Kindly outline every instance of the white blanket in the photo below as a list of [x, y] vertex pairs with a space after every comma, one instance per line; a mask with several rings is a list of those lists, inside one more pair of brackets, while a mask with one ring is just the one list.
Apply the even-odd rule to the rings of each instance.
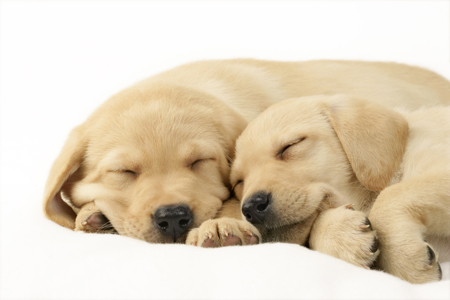
[[122, 236], [77, 233], [56, 225], [37, 212], [41, 208], [37, 205], [31, 205], [6, 215], [2, 213], [1, 244], [1, 299], [196, 299], [450, 299], [450, 261], [441, 265], [445, 276], [442, 281], [428, 284], [414, 285], [383, 272], [363, 269], [326, 255], [292, 244], [265, 244], [254, 246], [241, 246], [211, 249], [182, 245], [170, 245], [152, 244]]
[[281, 60], [334, 59], [354, 59], [396, 61], [427, 67], [450, 78], [448, 20], [449, 1], [410, 1], [179, 1], [1, 1], [1, 67], [0, 232], [0, 300], [22, 299], [261, 299], [450, 299], [450, 263], [441, 264], [445, 278], [439, 282], [420, 285], [413, 285], [385, 273], [363, 269], [296, 245], [274, 244], [216, 249], [205, 249], [181, 245], [154, 245], [122, 236], [75, 233], [44, 218], [41, 207], [44, 184], [50, 168], [70, 130], [85, 119], [92, 111], [112, 94], [138, 80], [182, 63], [202, 59], [246, 57]]

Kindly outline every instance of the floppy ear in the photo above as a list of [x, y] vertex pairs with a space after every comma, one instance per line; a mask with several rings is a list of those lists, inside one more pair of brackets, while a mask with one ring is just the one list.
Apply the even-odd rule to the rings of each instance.
[[222, 167], [221, 171], [224, 183], [231, 188], [230, 184], [229, 179], [231, 164], [235, 157], [235, 144], [237, 139], [247, 125], [247, 121], [240, 115], [234, 110], [229, 107], [224, 105], [217, 110], [217, 115], [215, 118], [216, 122], [217, 122], [222, 141], [222, 146], [227, 160], [227, 164]]
[[331, 98], [327, 103], [327, 107], [329, 118], [349, 160], [351, 166], [359, 181], [368, 189], [374, 191], [380, 191], [385, 188], [398, 168], [404, 154], [408, 137], [409, 128], [407, 122], [402, 115], [393, 110], [384, 107], [361, 99], [357, 99], [342, 95], [338, 95]]
[[85, 154], [87, 142], [83, 135], [83, 131], [81, 126], [80, 126], [72, 130], [60, 154], [53, 164], [48, 178], [46, 184], [44, 196], [44, 211], [46, 216], [53, 221], [65, 227], [74, 229], [76, 215], [72, 208], [61, 198], [61, 191], [64, 184], [71, 175], [79, 168]]

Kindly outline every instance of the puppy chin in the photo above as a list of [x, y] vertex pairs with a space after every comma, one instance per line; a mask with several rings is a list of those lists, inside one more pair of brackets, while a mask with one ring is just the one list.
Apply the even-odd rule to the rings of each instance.
[[263, 225], [266, 229], [270, 230], [301, 223], [310, 218], [318, 210], [322, 210], [334, 206], [335, 193], [327, 185], [321, 184], [312, 184], [298, 190], [294, 193], [284, 194], [280, 193], [280, 194], [273, 193], [272, 200], [272, 205], [267, 211]]
[[143, 238], [143, 240], [149, 243], [166, 244], [185, 244], [186, 238], [187, 238], [187, 234], [186, 233], [176, 238], [175, 240], [171, 237], [165, 235], [151, 236], [147, 236]]
[[319, 208], [311, 214], [305, 219], [302, 221], [298, 222], [272, 229], [264, 229], [260, 230], [264, 242], [284, 242], [297, 244], [301, 245], [305, 245], [307, 243], [312, 226], [322, 210]]
[[283, 211], [279, 213], [272, 213], [264, 224], [257, 224], [255, 225], [262, 235], [264, 242], [285, 242], [294, 243], [302, 245], [306, 244], [312, 227], [315, 221], [321, 212], [330, 208], [338, 207], [344, 203], [344, 197], [329, 185], [321, 183], [308, 187], [307, 209], [300, 209], [297, 211]]

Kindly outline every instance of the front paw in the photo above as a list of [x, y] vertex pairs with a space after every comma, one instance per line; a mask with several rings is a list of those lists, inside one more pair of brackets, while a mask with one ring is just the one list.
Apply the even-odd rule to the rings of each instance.
[[75, 222], [75, 231], [82, 231], [88, 233], [116, 233], [110, 222], [98, 208], [94, 202], [90, 202], [81, 207], [81, 208], [77, 215]]
[[424, 265], [424, 269], [430, 273], [432, 278], [432, 282], [434, 280], [438, 281], [442, 279], [442, 270], [439, 263], [438, 262], [438, 258], [434, 251], [430, 246], [431, 245], [427, 244], [427, 259], [425, 264]]
[[186, 244], [191, 245], [205, 247], [217, 247], [241, 245], [251, 245], [261, 243], [261, 236], [258, 230], [250, 223], [246, 221], [229, 218], [220, 218], [203, 222], [199, 228], [196, 228], [190, 231], [186, 240]]
[[355, 265], [369, 269], [373, 264], [380, 252], [378, 248], [378, 241], [376, 231], [373, 229], [369, 220], [363, 212], [353, 210], [352, 205], [346, 205], [336, 208], [327, 210], [321, 213], [317, 219], [311, 231], [310, 241], [310, 245], [312, 249], [319, 251], [344, 260]]
[[[379, 261], [380, 267], [387, 272], [415, 284], [442, 280], [442, 270], [438, 261], [438, 255], [434, 250], [431, 245], [424, 241], [419, 237], [411, 235], [411, 239], [405, 245], [405, 235], [400, 236], [396, 236], [395, 239], [382, 240], [383, 244], [382, 252]], [[385, 246], [389, 244], [389, 248]]]

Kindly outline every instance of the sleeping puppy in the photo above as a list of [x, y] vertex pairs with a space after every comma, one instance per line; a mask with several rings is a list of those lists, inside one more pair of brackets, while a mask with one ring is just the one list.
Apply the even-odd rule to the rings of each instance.
[[[371, 263], [379, 253], [378, 262], [380, 269], [414, 283], [422, 283], [441, 279], [442, 274], [438, 261], [450, 260], [450, 106], [420, 109], [412, 112], [404, 110], [396, 111], [356, 97], [343, 95], [327, 96], [323, 95], [291, 99], [271, 106], [249, 125], [237, 140], [236, 155], [231, 174], [231, 180], [236, 195], [242, 202], [242, 215], [259, 229], [264, 241], [273, 241], [273, 232], [283, 232], [283, 241], [305, 244], [306, 234], [298, 241], [298, 230], [310, 233], [309, 243], [311, 248], [346, 260], [356, 264]], [[379, 240], [379, 251], [373, 241], [377, 235]], [[346, 202], [354, 204], [355, 211], [348, 205], [341, 206]], [[364, 215], [369, 214], [370, 223]]]
[[[233, 201], [222, 203], [230, 197], [229, 165], [234, 156], [235, 141], [246, 125], [269, 106], [284, 99], [301, 96], [328, 93], [347, 93], [391, 107], [401, 105], [413, 109], [426, 105], [433, 106], [445, 103], [450, 99], [450, 83], [431, 71], [399, 64], [339, 61], [281, 62], [249, 60], [226, 60], [191, 63], [157, 75], [136, 84], [116, 94], [97, 109], [86, 121], [71, 132], [60, 154], [50, 171], [45, 190], [44, 211], [48, 218], [67, 228], [89, 232], [114, 232], [154, 243], [185, 243], [189, 230], [199, 227], [204, 221], [222, 216], [233, 216]], [[257, 241], [257, 230], [248, 222], [242, 220], [220, 231], [230, 235], [222, 244], [253, 243]], [[203, 229], [190, 242], [200, 245], [207, 245], [210, 232]]]

